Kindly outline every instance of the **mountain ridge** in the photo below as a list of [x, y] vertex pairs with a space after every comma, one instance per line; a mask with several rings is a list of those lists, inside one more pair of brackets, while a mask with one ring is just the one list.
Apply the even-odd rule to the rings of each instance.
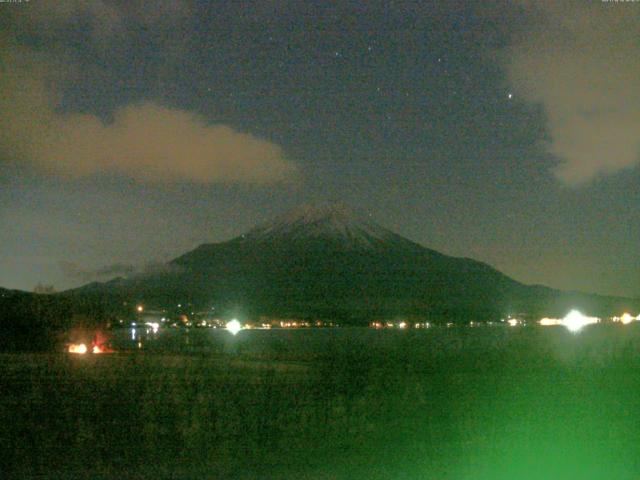
[[318, 207], [304, 205], [228, 241], [202, 244], [169, 262], [166, 271], [84, 287], [68, 292], [73, 295], [90, 294], [97, 297], [115, 296], [121, 301], [140, 301], [159, 305], [187, 302], [197, 305], [215, 305], [219, 312], [242, 312], [248, 316], [335, 318], [347, 322], [376, 318], [388, 318], [407, 315], [429, 319], [494, 320], [507, 315], [524, 312], [531, 316], [563, 316], [568, 308], [581, 307], [588, 313], [601, 315], [619, 313], [620, 308], [633, 304], [634, 300], [559, 291], [543, 286], [528, 286], [509, 277], [486, 263], [471, 259], [448, 256], [400, 236], [341, 204], [331, 204]]

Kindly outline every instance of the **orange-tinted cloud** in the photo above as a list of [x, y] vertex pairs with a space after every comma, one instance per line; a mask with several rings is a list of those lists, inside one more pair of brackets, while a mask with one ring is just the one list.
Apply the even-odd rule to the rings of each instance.
[[170, 108], [151, 102], [129, 105], [113, 111], [113, 120], [108, 122], [90, 114], [61, 114], [55, 86], [73, 80], [72, 65], [62, 59], [52, 60], [43, 55], [5, 40], [0, 46], [0, 112], [0, 151], [5, 159], [30, 163], [52, 174], [73, 177], [85, 176], [103, 172], [115, 172], [141, 181], [166, 182], [178, 181], [265, 184], [295, 180], [298, 176], [297, 166], [286, 157], [281, 147], [269, 141], [224, 125], [208, 123], [202, 116], [182, 110]]

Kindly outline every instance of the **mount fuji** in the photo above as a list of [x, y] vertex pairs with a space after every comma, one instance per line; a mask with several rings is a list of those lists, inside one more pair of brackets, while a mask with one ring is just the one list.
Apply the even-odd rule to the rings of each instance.
[[128, 301], [160, 306], [189, 303], [196, 308], [214, 307], [221, 315], [239, 314], [251, 317], [330, 319], [357, 324], [375, 319], [416, 318], [437, 321], [495, 320], [510, 314], [524, 314], [532, 317], [562, 315], [570, 308], [578, 308], [595, 315], [619, 314], [622, 309], [638, 305], [636, 300], [560, 291], [545, 287], [524, 285], [484, 263], [470, 259], [447, 256], [411, 241], [377, 224], [367, 216], [359, 215], [343, 204], [325, 204], [320, 206], [304, 205], [227, 242], [204, 244], [168, 263], [164, 269], [153, 273], [86, 285], [64, 294], [106, 304], [119, 304]]

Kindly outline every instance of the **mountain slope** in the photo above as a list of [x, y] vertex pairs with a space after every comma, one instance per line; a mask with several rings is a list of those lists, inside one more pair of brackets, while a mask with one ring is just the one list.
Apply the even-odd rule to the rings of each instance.
[[203, 245], [171, 261], [164, 272], [87, 286], [73, 291], [74, 295], [108, 296], [160, 305], [188, 302], [198, 307], [215, 306], [218, 312], [236, 312], [251, 316], [330, 318], [356, 322], [379, 318], [393, 318], [407, 315], [435, 320], [494, 320], [502, 316], [524, 312], [532, 316], [563, 315], [568, 308], [583, 306], [587, 312], [601, 315], [617, 313], [619, 309], [632, 304], [629, 300], [580, 294], [568, 294], [544, 287], [523, 285], [485, 264], [471, 259], [451, 257], [426, 248], [394, 233], [355, 213], [343, 205], [325, 205], [320, 207], [304, 206], [230, 241]]

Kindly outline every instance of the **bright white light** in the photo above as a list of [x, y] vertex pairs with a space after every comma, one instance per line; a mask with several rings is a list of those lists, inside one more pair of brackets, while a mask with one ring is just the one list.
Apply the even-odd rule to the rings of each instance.
[[158, 332], [159, 328], [159, 324], [156, 322], [147, 322], [146, 325], [150, 327], [151, 327], [153, 333], [155, 334]]
[[235, 319], [231, 320], [232, 321], [227, 322], [226, 327], [229, 332], [234, 335], [236, 335], [242, 328], [242, 327], [239, 321]]
[[514, 327], [518, 325], [518, 320], [516, 319], [510, 318], [512, 319], [508, 319], [507, 323], [508, 321], [509, 326]]
[[540, 320], [539, 323], [542, 326], [548, 326], [563, 325], [563, 320], [560, 319], [550, 318], [545, 317]]
[[573, 310], [565, 316], [563, 320], [563, 324], [569, 331], [573, 332], [577, 332], [583, 328], [586, 325], [597, 323], [599, 322], [599, 319], [595, 317], [589, 317], [585, 316], [580, 312], [576, 310]]
[[398, 326], [400, 326], [398, 327], [402, 329], [406, 328], [407, 325], [406, 322], [400, 322]]
[[70, 344], [68, 348], [69, 353], [72, 353], [83, 354], [87, 353], [87, 348], [85, 344]]
[[625, 312], [620, 318], [620, 322], [625, 325], [626, 325], [630, 323], [636, 319], [630, 315], [631, 314]]

